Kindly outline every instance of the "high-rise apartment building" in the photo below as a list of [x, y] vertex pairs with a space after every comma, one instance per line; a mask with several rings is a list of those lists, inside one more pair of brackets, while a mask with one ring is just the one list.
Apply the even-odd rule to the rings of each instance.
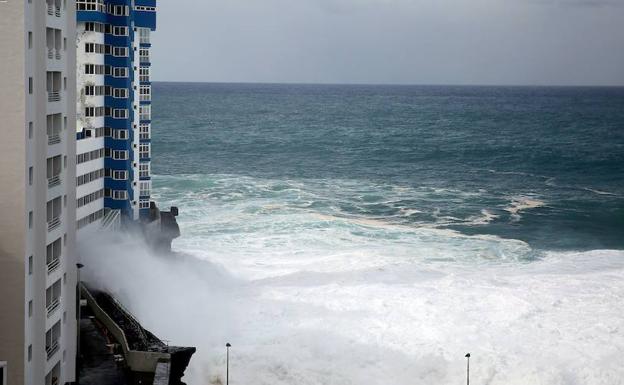
[[150, 79], [150, 32], [155, 29], [156, 17], [156, 0], [77, 0], [76, 4], [77, 10], [77, 216], [77, 226], [81, 232], [87, 232], [88, 227], [96, 229], [120, 217], [124, 220], [148, 219], [149, 215], [151, 182], [150, 167], [151, 86]]
[[76, 238], [75, 129], [76, 120], [75, 107], [75, 32], [76, 18], [74, 0], [0, 0], [0, 127], [2, 138], [0, 146], [0, 281], [0, 384], [40, 384], [51, 385], [75, 382], [76, 337], [77, 333], [76, 310], [77, 269], [75, 247]]

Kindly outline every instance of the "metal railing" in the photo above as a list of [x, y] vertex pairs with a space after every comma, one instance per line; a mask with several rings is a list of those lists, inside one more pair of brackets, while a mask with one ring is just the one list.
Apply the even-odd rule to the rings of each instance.
[[49, 91], [48, 94], [48, 101], [51, 102], [56, 102], [61, 100], [61, 98], [60, 91]]
[[48, 4], [48, 8], [47, 11], [48, 15], [53, 15], [54, 13], [53, 7], [54, 8], [52, 4]]
[[57, 175], [50, 178], [48, 178], [48, 188], [51, 188], [57, 186], [61, 184], [61, 180], [60, 175]]
[[60, 308], [61, 300], [60, 302], [60, 297], [55, 299], [50, 303], [50, 304], [46, 306], [47, 314], [47, 318], [51, 317], [54, 313], [54, 312]]
[[56, 7], [55, 10], [55, 15], [56, 17], [60, 17], [61, 15], [61, 9], [60, 7]]
[[48, 136], [48, 144], [51, 145], [57, 144], [61, 142], [61, 136], [58, 134], [53, 134]]
[[52, 273], [53, 272], [59, 268], [61, 261], [60, 263], [60, 258], [56, 258], [47, 264], [47, 270], [48, 274]]
[[53, 59], [54, 55], [54, 54], [52, 49], [48, 49], [48, 57], [49, 59]]
[[105, 215], [101, 223], [101, 228], [105, 230], [115, 230], [119, 229], [120, 225], [120, 221], [121, 215], [120, 210], [109, 210]]
[[59, 227], [61, 222], [61, 218], [60, 217], [56, 217], [51, 220], [47, 222], [48, 228], [48, 232], [49, 232]]
[[55, 56], [56, 59], [59, 60], [61, 59], [61, 55], [60, 50], [57, 50]]
[[57, 341], [53, 341], [49, 346], [46, 346], [46, 349], [47, 359], [49, 359], [59, 350], [59, 346], [58, 339]]

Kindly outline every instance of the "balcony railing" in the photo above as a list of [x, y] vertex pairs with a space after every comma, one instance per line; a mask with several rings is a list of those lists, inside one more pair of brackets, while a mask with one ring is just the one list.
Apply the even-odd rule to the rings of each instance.
[[54, 53], [52, 49], [48, 49], [48, 59], [53, 59], [54, 57]]
[[56, 258], [47, 264], [47, 268], [48, 274], [50, 274], [59, 268], [60, 264], [60, 258]]
[[48, 188], [52, 188], [57, 186], [60, 185], [61, 181], [60, 175], [58, 175], [48, 178]]
[[53, 341], [50, 345], [46, 346], [47, 359], [49, 359], [59, 350], [59, 346], [58, 339], [57, 341]]
[[48, 15], [53, 15], [54, 13], [54, 9], [52, 8], [54, 8], [52, 4], [48, 4], [48, 8], [47, 11]]
[[48, 232], [49, 232], [59, 227], [61, 222], [61, 218], [59, 217], [57, 217], [47, 222], [48, 226]]
[[60, 17], [61, 15], [61, 9], [60, 7], [56, 7], [55, 10], [55, 15], [56, 17]]
[[60, 303], [61, 305], [60, 298], [56, 298], [46, 307], [47, 313], [47, 318], [51, 317], [54, 313], [54, 312], [60, 308]]
[[61, 59], [61, 55], [60, 50], [57, 50], [55, 56], [56, 59], [59, 60]]
[[48, 101], [51, 102], [56, 102], [61, 100], [61, 96], [59, 91], [52, 91], [48, 92]]
[[48, 143], [49, 145], [53, 145], [57, 144], [61, 142], [61, 136], [58, 134], [53, 134], [48, 136]]

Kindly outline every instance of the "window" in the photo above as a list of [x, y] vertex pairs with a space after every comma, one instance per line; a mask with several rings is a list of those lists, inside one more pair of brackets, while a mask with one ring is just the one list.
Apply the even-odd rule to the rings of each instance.
[[94, 11], [105, 12], [106, 8], [102, 0], [77, 0], [76, 3], [76, 10], [79, 11]]
[[142, 178], [148, 178], [150, 173], [150, 163], [140, 163], [139, 166], [139, 177]]
[[145, 200], [140, 200], [139, 203], [139, 209], [147, 209], [151, 206], [150, 205], [149, 199]]
[[140, 50], [139, 48], [139, 59], [140, 63], [149, 63], [149, 49], [145, 48], [141, 48]]
[[140, 144], [139, 147], [139, 158], [142, 159], [149, 159], [150, 157], [150, 145], [148, 144]]
[[140, 44], [150, 44], [150, 29], [148, 28], [139, 28], [138, 30], [139, 32]]
[[104, 189], [100, 189], [100, 190], [94, 192], [77, 199], [77, 205], [76, 203], [77, 208], [84, 206], [90, 203], [98, 200], [104, 197]]
[[29, 256], [28, 261], [28, 271], [29, 275], [32, 275], [33, 273], [33, 256]]
[[112, 113], [113, 118], [118, 119], [127, 119], [128, 117], [128, 110], [126, 109], [113, 109], [113, 115]]
[[31, 122], [29, 122], [28, 127], [28, 135], [29, 139], [32, 139], [33, 133], [33, 123]]
[[149, 105], [141, 105], [140, 108], [140, 120], [151, 120], [151, 106]]
[[114, 5], [108, 4], [108, 13], [115, 16], [129, 16], [129, 8], [128, 6], [118, 5]]
[[113, 26], [112, 29], [112, 34], [116, 36], [128, 36], [128, 27], [126, 26]]
[[124, 78], [128, 77], [128, 68], [126, 67], [114, 67], [113, 72], [113, 76], [119, 78]]
[[139, 68], [139, 81], [142, 82], [149, 82], [150, 80], [150, 68], [148, 67], [143, 67]]
[[33, 213], [31, 210], [28, 215], [28, 219], [29, 229], [32, 229], [33, 223]]
[[31, 318], [33, 313], [33, 302], [31, 299], [28, 303], [28, 314], [29, 318]]
[[127, 57], [128, 55], [128, 48], [126, 47], [113, 47], [113, 56], [120, 57]]
[[[84, 227], [89, 224], [94, 222], [100, 219], [104, 216], [104, 209], [101, 209], [97, 211], [86, 216], [82, 218], [77, 221], [77, 228], [79, 229]], [[65, 281], [65, 277], [64, 275], [64, 279]]]
[[113, 131], [112, 129], [112, 133], [111, 137], [116, 140], [127, 140], [128, 138], [128, 130], [124, 129], [114, 129]]
[[149, 123], [141, 123], [139, 126], [139, 139], [142, 140], [149, 140], [150, 138], [150, 127]]
[[117, 190], [105, 189], [105, 196], [109, 198], [111, 198], [115, 200], [127, 200], [127, 191], [125, 190]]
[[33, 92], [33, 79], [34, 78], [30, 77], [28, 79], [28, 90], [29, 94], [32, 94]]
[[148, 181], [143, 181], [139, 183], [140, 190], [139, 188], [139, 195], [142, 197], [146, 197], [150, 195], [151, 185], [152, 184]]
[[128, 151], [124, 150], [112, 150], [106, 147], [105, 151], [108, 158], [112, 158], [114, 160], [127, 160], [128, 158]]
[[114, 88], [113, 91], [113, 97], [116, 98], [128, 98], [128, 89], [126, 88]]
[[29, 185], [32, 185], [33, 183], [33, 167], [29, 167]]
[[28, 361], [30, 362], [32, 359], [32, 344], [28, 346]]
[[151, 99], [151, 86], [149, 85], [141, 85], [140, 88], [140, 101], [150, 101]]

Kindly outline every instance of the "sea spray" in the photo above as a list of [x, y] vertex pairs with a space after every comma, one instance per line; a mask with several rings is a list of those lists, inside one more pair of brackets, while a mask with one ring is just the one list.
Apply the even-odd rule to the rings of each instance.
[[[473, 265], [446, 261], [432, 264], [410, 263], [383, 258], [384, 263], [366, 264], [367, 260], [380, 258], [365, 251], [357, 254], [363, 265], [351, 264], [331, 272], [320, 257], [304, 263], [305, 255], [292, 255], [296, 270], [285, 274], [279, 267], [271, 274], [272, 264], [278, 262], [256, 248], [255, 253], [227, 250], [230, 263], [216, 264], [197, 251], [157, 255], [132, 238], [105, 240], [99, 248], [82, 248], [86, 281], [111, 291], [151, 330], [173, 343], [199, 347], [185, 378], [188, 383], [220, 383], [224, 372], [224, 344], [231, 341], [231, 384], [317, 384], [460, 383], [464, 377], [463, 354], [468, 350], [473, 354], [472, 377], [475, 382], [494, 384], [618, 384], [624, 376], [620, 358], [624, 350], [623, 322], [624, 306], [624, 253], [617, 251], [597, 251], [582, 253], [550, 253], [541, 260], [522, 265], [493, 263]], [[249, 274], [231, 274], [229, 269], [237, 269], [241, 259], [265, 272], [254, 277]], [[329, 251], [324, 260], [350, 260]], [[226, 253], [226, 249], [205, 239], [205, 246]]]

